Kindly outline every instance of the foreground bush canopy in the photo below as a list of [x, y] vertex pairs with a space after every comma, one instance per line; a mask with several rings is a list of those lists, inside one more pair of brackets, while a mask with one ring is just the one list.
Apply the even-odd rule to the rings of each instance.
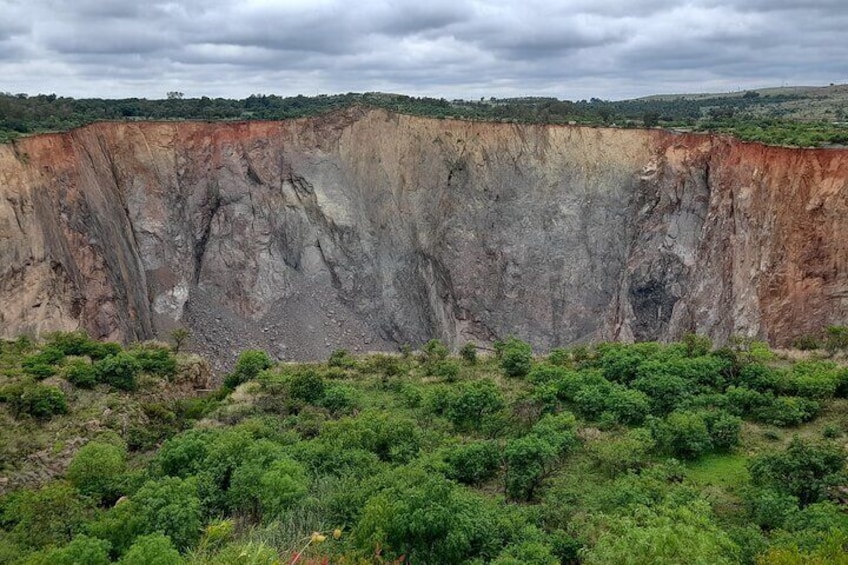
[[[76, 333], [55, 334], [39, 344], [25, 338], [0, 344], [0, 466], [10, 479], [0, 500], [0, 564], [99, 563], [495, 563], [499, 564], [740, 563], [760, 564], [844, 563], [848, 529], [845, 433], [848, 428], [848, 371], [829, 351], [814, 351], [798, 362], [779, 358], [763, 344], [744, 340], [717, 351], [704, 338], [690, 337], [680, 343], [604, 344], [534, 356], [529, 345], [513, 337], [497, 344], [495, 355], [479, 355], [468, 345], [455, 356], [442, 344], [430, 341], [420, 352], [357, 358], [344, 351], [334, 352], [326, 364], [277, 364], [263, 351], [243, 351], [219, 390], [201, 397], [175, 392], [186, 356], [161, 343], [126, 347], [98, 343]], [[56, 464], [33, 479], [27, 442], [43, 447], [40, 457]]]

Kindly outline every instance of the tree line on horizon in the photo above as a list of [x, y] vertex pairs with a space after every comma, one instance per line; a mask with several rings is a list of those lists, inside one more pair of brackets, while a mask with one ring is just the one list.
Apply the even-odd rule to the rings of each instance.
[[[577, 101], [561, 100], [551, 97], [492, 98], [476, 100], [453, 100], [380, 93], [353, 93], [326, 95], [284, 97], [272, 94], [255, 94], [243, 99], [213, 98], [208, 97], [186, 98], [179, 92], [168, 92], [164, 99], [131, 98], [113, 99], [64, 97], [51, 94], [0, 93], [0, 142], [9, 142], [23, 135], [72, 129], [94, 122], [108, 120], [279, 120], [317, 115], [357, 104], [427, 117], [527, 123], [599, 125], [612, 125], [620, 127], [682, 127], [687, 129], [727, 133], [745, 140], [782, 145], [807, 146], [848, 143], [848, 128], [837, 122], [803, 122], [782, 117], [781, 103], [804, 98], [795, 94], [775, 94], [764, 96], [752, 91], [739, 96], [652, 98], [612, 101], [595, 98]], [[764, 117], [762, 108], [769, 109]]]

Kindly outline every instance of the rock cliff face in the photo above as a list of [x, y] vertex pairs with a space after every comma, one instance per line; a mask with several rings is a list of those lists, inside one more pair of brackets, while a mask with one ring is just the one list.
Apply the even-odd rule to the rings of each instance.
[[541, 349], [594, 339], [667, 340], [693, 330], [722, 341], [737, 332], [779, 343], [848, 319], [848, 151], [773, 148], [705, 135], [680, 135], [662, 131], [477, 123], [409, 117], [376, 110], [351, 109], [329, 115], [285, 122], [209, 123], [100, 123], [63, 134], [42, 135], [0, 147], [0, 335], [81, 327], [98, 337], [123, 340], [149, 339], [183, 323], [193, 330], [197, 346], [225, 356], [241, 347], [262, 346], [281, 358], [319, 358], [336, 348], [381, 349], [438, 337], [456, 345], [469, 340], [482, 343], [513, 333]]

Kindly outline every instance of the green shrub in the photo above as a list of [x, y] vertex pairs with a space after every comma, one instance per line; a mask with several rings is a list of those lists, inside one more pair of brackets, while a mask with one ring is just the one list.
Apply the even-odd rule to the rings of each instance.
[[610, 393], [606, 401], [605, 411], [609, 412], [613, 417], [616, 423], [632, 426], [641, 424], [649, 412], [650, 406], [649, 397], [640, 391], [617, 385], [611, 387]]
[[503, 409], [505, 405], [505, 401], [499, 388], [492, 380], [485, 379], [459, 384], [446, 399], [445, 416], [459, 429], [474, 429], [479, 430], [485, 418]]
[[534, 528], [528, 526], [520, 534], [517, 541], [509, 545], [492, 561], [492, 565], [560, 565], [560, 560], [555, 557], [552, 547], [541, 539], [543, 537], [539, 531], [533, 532]]
[[817, 335], [806, 334], [795, 339], [792, 344], [793, 347], [802, 351], [811, 351], [820, 349], [822, 346], [822, 341]]
[[848, 326], [831, 326], [826, 328], [825, 349], [831, 354], [848, 349]]
[[323, 380], [314, 370], [306, 369], [297, 372], [291, 376], [288, 384], [289, 394], [294, 399], [313, 404], [320, 402], [324, 395], [325, 387]]
[[344, 369], [348, 369], [355, 368], [356, 364], [356, 360], [350, 354], [348, 350], [344, 349], [333, 350], [328, 359], [327, 364], [332, 367], [336, 367]]
[[510, 498], [520, 500], [531, 500], [540, 484], [553, 470], [563, 457], [576, 446], [577, 440], [574, 432], [575, 420], [571, 414], [564, 413], [556, 415], [546, 415], [536, 424], [528, 435], [508, 441], [504, 450], [504, 460], [506, 464], [505, 491]]
[[201, 526], [201, 506], [197, 491], [197, 483], [192, 479], [185, 480], [174, 477], [168, 477], [145, 483], [131, 499], [136, 510], [144, 532], [149, 533], [159, 532], [169, 537], [177, 548], [184, 550], [192, 547], [199, 537]]
[[110, 444], [91, 442], [81, 448], [76, 454], [68, 467], [67, 478], [83, 494], [92, 496], [102, 503], [113, 503], [121, 495], [121, 483], [126, 471], [126, 452], [123, 448]]
[[694, 412], [672, 412], [665, 420], [654, 426], [653, 432], [655, 440], [660, 448], [667, 453], [683, 459], [695, 459], [712, 449], [712, 439], [703, 414]]
[[623, 437], [604, 441], [593, 442], [590, 446], [590, 454], [596, 466], [607, 475], [612, 477], [624, 472], [639, 470], [648, 464], [650, 452], [654, 449], [655, 443], [649, 431], [642, 428], [636, 428], [627, 432]]
[[755, 390], [742, 386], [739, 387], [731, 386], [726, 389], [725, 395], [726, 401], [726, 407], [729, 412], [737, 416], [743, 416], [771, 403], [771, 398]]
[[204, 430], [192, 429], [165, 441], [157, 453], [158, 465], [164, 475], [184, 478], [199, 473], [204, 467], [204, 463], [215, 440], [214, 435], [208, 431]]
[[92, 341], [89, 346], [88, 351], [88, 356], [94, 361], [100, 360], [112, 355], [117, 355], [123, 351], [123, 350], [120, 344], [111, 342], [100, 342]]
[[819, 400], [833, 398], [841, 382], [841, 370], [835, 363], [819, 361], [800, 361], [795, 364], [790, 372], [786, 374], [780, 385], [780, 392], [784, 394]]
[[578, 389], [573, 398], [574, 406], [577, 412], [585, 418], [591, 420], [596, 420], [602, 413], [606, 411], [608, 399], [612, 389], [612, 384], [604, 379], [603, 381], [585, 384]]
[[57, 367], [44, 361], [41, 353], [25, 358], [22, 364], [22, 368], [23, 372], [39, 380], [51, 377], [57, 372]]
[[286, 458], [282, 458], [273, 462], [260, 478], [261, 495], [260, 499], [264, 516], [278, 516], [289, 509], [306, 495], [309, 483], [306, 473], [302, 466], [296, 462]]
[[445, 461], [448, 466], [447, 477], [469, 485], [477, 485], [493, 477], [496, 473], [500, 465], [500, 450], [497, 444], [493, 442], [473, 442], [468, 444], [457, 446], [448, 451], [445, 457]]
[[306, 494], [308, 483], [306, 473], [302, 465], [286, 456], [278, 445], [266, 440], [256, 440], [242, 453], [231, 476], [228, 492], [229, 506], [241, 515], [246, 515], [255, 520], [260, 517], [273, 518], [289, 508]]
[[554, 446], [538, 437], [530, 435], [522, 438], [511, 440], [507, 443], [504, 452], [504, 457], [506, 464], [505, 489], [510, 498], [518, 500], [531, 500], [537, 488], [550, 471], [552, 465], [557, 459], [557, 451]]
[[364, 372], [381, 375], [383, 384], [388, 384], [390, 378], [400, 376], [404, 371], [404, 365], [401, 359], [393, 355], [379, 354], [374, 354], [369, 357], [364, 368]]
[[704, 418], [707, 425], [713, 449], [719, 451], [728, 451], [739, 444], [740, 433], [742, 421], [740, 418], [722, 410], [704, 413]]
[[475, 557], [482, 557], [493, 552], [500, 540], [492, 514], [484, 500], [438, 475], [416, 469], [400, 470], [392, 479], [388, 487], [367, 500], [354, 532], [356, 545], [365, 553], [372, 556], [378, 547], [386, 558], [395, 559], [405, 556], [410, 563], [463, 563]]
[[846, 480], [845, 467], [845, 453], [835, 445], [811, 443], [794, 436], [785, 451], [760, 454], [749, 465], [753, 485], [775, 489], [773, 490], [796, 497], [801, 507], [824, 500], [828, 486]]
[[681, 340], [686, 348], [687, 357], [698, 357], [707, 355], [712, 350], [712, 341], [706, 336], [699, 335], [692, 333], [687, 333]]
[[626, 563], [660, 565], [696, 564], [703, 565], [729, 565], [739, 561], [737, 556], [739, 549], [730, 538], [711, 518], [711, 512], [707, 501], [698, 501], [683, 505], [668, 505], [657, 508], [639, 508], [636, 513], [602, 517], [602, 522], [596, 544], [585, 552], [583, 562], [587, 565], [610, 565]]
[[754, 410], [753, 415], [759, 421], [769, 424], [780, 426], [795, 426], [812, 419], [819, 413], [820, 406], [817, 402], [799, 397], [787, 397], [782, 396], [769, 398], [769, 403]]
[[257, 377], [260, 372], [273, 366], [273, 362], [269, 355], [265, 352], [260, 350], [248, 350], [241, 353], [238, 359], [234, 370], [225, 377], [224, 382], [224, 386], [231, 389], [234, 389], [241, 384]]
[[177, 550], [169, 537], [160, 533], [154, 533], [149, 535], [141, 536], [136, 540], [119, 562], [119, 565], [183, 565], [185, 561]]
[[98, 375], [94, 365], [87, 360], [78, 358], [69, 361], [64, 368], [64, 376], [66, 380], [76, 387], [88, 389], [93, 388], [97, 383]]
[[46, 335], [46, 341], [48, 346], [60, 352], [64, 356], [88, 356], [97, 343], [88, 336], [85, 332], [79, 330], [71, 332], [56, 332]]
[[536, 385], [540, 385], [552, 383], [560, 380], [573, 373], [566, 369], [560, 366], [553, 365], [545, 363], [535, 365], [527, 375], [527, 380]]
[[648, 396], [650, 400], [652, 413], [656, 415], [664, 415], [673, 411], [693, 394], [693, 385], [681, 376], [669, 372], [664, 365], [651, 363], [644, 364], [640, 370], [641, 376], [632, 382], [632, 386]]
[[429, 364], [427, 367], [427, 374], [431, 376], [437, 377], [449, 383], [455, 382], [460, 372], [460, 367], [458, 363], [452, 359], [445, 359]]
[[79, 534], [68, 544], [62, 547], [31, 556], [23, 562], [27, 565], [108, 565], [111, 563], [109, 556], [110, 543], [107, 541]]
[[325, 387], [321, 405], [326, 408], [335, 415], [348, 414], [361, 408], [362, 402], [360, 392], [355, 388], [348, 385], [334, 385], [336, 384]]
[[563, 348], [553, 348], [549, 353], [547, 357], [547, 362], [555, 366], [565, 366], [569, 364], [571, 359], [571, 356], [568, 350]]
[[745, 491], [744, 496], [745, 505], [750, 521], [766, 531], [783, 528], [788, 518], [794, 513], [798, 511], [798, 501], [797, 497], [768, 488], [750, 488]]
[[403, 463], [412, 460], [418, 453], [421, 446], [421, 431], [414, 421], [390, 412], [374, 411], [364, 411], [355, 418], [346, 417], [336, 421], [326, 423], [321, 433], [322, 438], [348, 448], [362, 448], [375, 454], [383, 461]]
[[50, 419], [55, 415], [68, 413], [68, 408], [64, 393], [57, 387], [31, 383], [23, 383], [6, 387], [3, 392], [3, 396], [6, 400], [15, 416], [27, 415], [42, 420]]
[[463, 345], [460, 349], [460, 355], [463, 360], [467, 363], [472, 365], [476, 364], [477, 360], [477, 348], [475, 344], [468, 342]]
[[144, 533], [142, 520], [137, 512], [136, 505], [130, 500], [124, 500], [107, 510], [99, 514], [94, 520], [87, 523], [85, 529], [87, 534], [110, 542], [110, 557], [115, 560], [126, 552], [138, 536]]
[[510, 337], [504, 344], [501, 351], [500, 360], [501, 367], [508, 376], [513, 377], [522, 377], [528, 374], [532, 366], [532, 349], [530, 345], [514, 337]]
[[422, 355], [424, 363], [431, 363], [443, 360], [447, 358], [450, 352], [448, 348], [438, 339], [432, 339], [422, 346]]
[[135, 357], [126, 352], [122, 352], [116, 355], [111, 355], [99, 361], [95, 365], [95, 370], [97, 371], [98, 381], [109, 385], [117, 389], [125, 391], [134, 391], [137, 387], [136, 377], [141, 370], [141, 366]]
[[13, 493], [10, 500], [5, 501], [5, 508], [2, 517], [3, 526], [24, 546], [37, 549], [49, 546], [61, 546], [67, 543], [75, 536], [84, 531], [84, 525], [93, 512], [93, 508], [87, 500], [80, 498], [78, 490], [63, 482], [53, 482], [37, 490], [24, 490]]
[[130, 353], [136, 360], [140, 367], [141, 372], [165, 378], [171, 378], [175, 374], [177, 366], [176, 358], [171, 349], [167, 346], [151, 342], [142, 344], [132, 349]]

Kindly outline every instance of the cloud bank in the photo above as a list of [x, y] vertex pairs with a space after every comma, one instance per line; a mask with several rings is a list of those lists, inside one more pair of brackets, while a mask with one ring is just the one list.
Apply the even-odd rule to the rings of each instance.
[[84, 97], [163, 97], [167, 91], [178, 90], [189, 96], [244, 97], [252, 93], [301, 94], [378, 91], [445, 97], [544, 95], [570, 99], [597, 97], [615, 99], [666, 92], [725, 91], [766, 86], [848, 82], [848, 48], [843, 31], [848, 28], [848, 3], [843, 0], [692, 0], [684, 3], [661, 0], [597, 1], [407, 0], [193, 0], [144, 2], [119, 0], [0, 0], [0, 91], [56, 94]]

